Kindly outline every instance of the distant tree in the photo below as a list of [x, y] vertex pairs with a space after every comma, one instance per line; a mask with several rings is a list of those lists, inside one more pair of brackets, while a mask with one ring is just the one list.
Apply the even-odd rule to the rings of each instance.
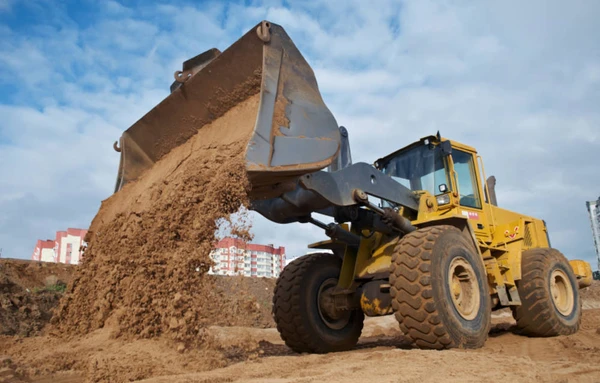
[[600, 280], [600, 270], [598, 270], [593, 272], [593, 279], [596, 280]]

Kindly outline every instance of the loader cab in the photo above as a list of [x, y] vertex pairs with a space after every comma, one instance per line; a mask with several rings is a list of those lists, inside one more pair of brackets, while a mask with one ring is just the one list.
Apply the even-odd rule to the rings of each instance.
[[481, 210], [483, 206], [482, 192], [479, 169], [476, 164], [476, 150], [460, 143], [442, 139], [439, 135], [426, 137], [377, 161], [374, 165], [382, 171], [404, 186], [415, 192], [426, 191], [437, 199], [439, 209], [449, 208], [460, 206], [470, 210]]

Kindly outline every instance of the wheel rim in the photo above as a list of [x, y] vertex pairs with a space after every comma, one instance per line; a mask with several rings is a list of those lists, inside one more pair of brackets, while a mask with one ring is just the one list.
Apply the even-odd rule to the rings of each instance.
[[473, 320], [478, 314], [480, 307], [480, 291], [475, 272], [470, 263], [465, 259], [461, 257], [452, 259], [448, 273], [448, 286], [454, 307], [463, 318], [467, 320]]
[[320, 317], [325, 325], [330, 328], [335, 330], [339, 330], [345, 327], [349, 323], [350, 317], [350, 311], [346, 310], [336, 310], [332, 293], [338, 282], [336, 278], [331, 278], [324, 281], [319, 288], [317, 298], [317, 305]]
[[573, 288], [567, 275], [563, 270], [557, 269], [551, 273], [550, 286], [552, 299], [555, 306], [562, 315], [567, 316], [572, 313], [574, 306]]

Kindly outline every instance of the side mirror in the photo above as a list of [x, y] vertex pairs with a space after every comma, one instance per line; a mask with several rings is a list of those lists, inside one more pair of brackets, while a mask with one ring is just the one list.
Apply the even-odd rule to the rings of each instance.
[[450, 141], [445, 141], [440, 144], [440, 145], [443, 154], [447, 156], [451, 154], [452, 152], [452, 147]]

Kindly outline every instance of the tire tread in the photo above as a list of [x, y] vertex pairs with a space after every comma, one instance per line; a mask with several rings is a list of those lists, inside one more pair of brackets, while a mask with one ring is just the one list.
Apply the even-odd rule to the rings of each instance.
[[[578, 294], [576, 294], [575, 310], [579, 310], [578, 318], [575, 324], [570, 326], [561, 321], [555, 308], [549, 291], [546, 287], [547, 282], [546, 278], [548, 271], [554, 261], [559, 261], [568, 265], [567, 259], [558, 250], [550, 248], [536, 248], [522, 252], [522, 270], [523, 278], [517, 282], [517, 288], [523, 304], [512, 308], [513, 316], [517, 323], [517, 328], [522, 334], [531, 336], [544, 337], [563, 335], [570, 335], [578, 331], [581, 321], [581, 302]], [[577, 284], [572, 288], [577, 289]]]
[[310, 327], [302, 320], [300, 299], [301, 299], [303, 277], [315, 263], [327, 262], [334, 258], [339, 263], [339, 257], [329, 253], [313, 253], [297, 258], [284, 268], [278, 279], [274, 290], [273, 303], [273, 317], [281, 337], [286, 345], [296, 352], [301, 353], [305, 352], [322, 353], [351, 349], [358, 341], [363, 325], [361, 319], [359, 331], [347, 339], [340, 345], [333, 347], [310, 335]]
[[392, 273], [390, 273], [390, 289], [393, 299], [392, 304], [396, 318], [402, 331], [419, 347], [433, 349], [442, 349], [454, 345], [442, 323], [436, 317], [435, 310], [427, 310], [428, 306], [432, 306], [433, 302], [432, 288], [430, 283], [424, 283], [419, 276], [428, 276], [431, 264], [431, 251], [436, 240], [444, 231], [446, 227], [438, 226], [433, 226], [420, 229], [408, 234], [397, 244], [392, 257]]
[[448, 225], [438, 225], [421, 228], [404, 236], [396, 245], [392, 256], [390, 278], [390, 290], [394, 314], [403, 333], [419, 347], [429, 349], [446, 349], [458, 347], [471, 348], [481, 347], [487, 337], [487, 328], [484, 337], [476, 340], [457, 342], [452, 336], [441, 319], [437, 309], [431, 280], [432, 276], [432, 260], [434, 248], [437, 240], [445, 233], [449, 231], [460, 232], [456, 227]]

